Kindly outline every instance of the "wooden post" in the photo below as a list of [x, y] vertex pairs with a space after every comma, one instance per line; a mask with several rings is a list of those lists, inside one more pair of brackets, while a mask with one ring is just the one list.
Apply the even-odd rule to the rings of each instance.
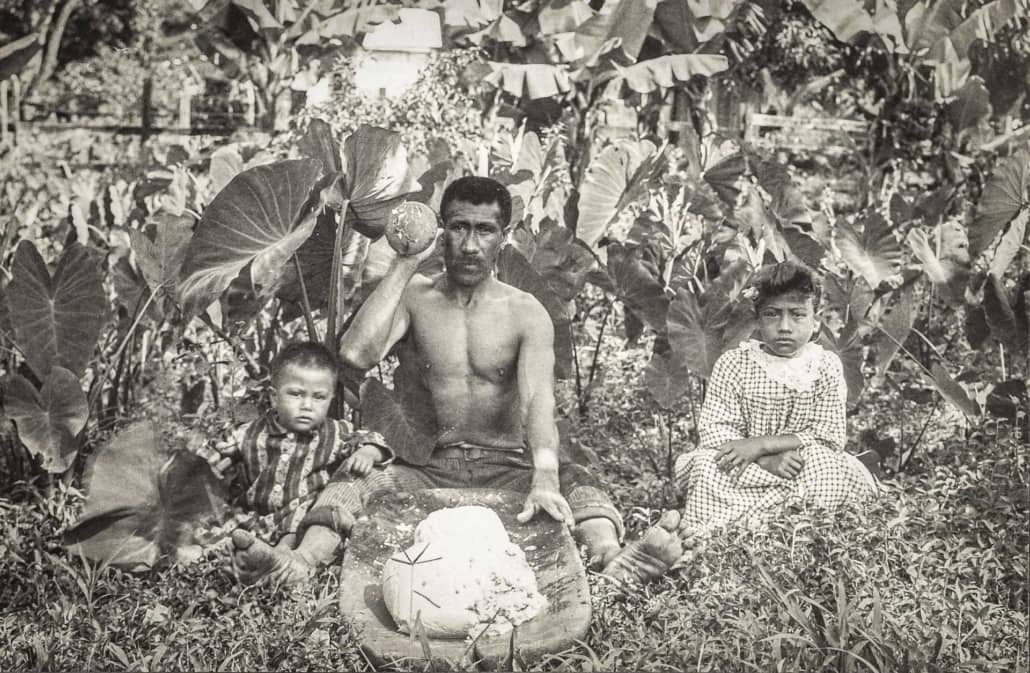
[[186, 86], [180, 95], [179, 102], [179, 116], [178, 125], [180, 129], [189, 129], [191, 126], [191, 102], [193, 90], [191, 86]]
[[7, 145], [9, 138], [9, 133], [8, 124], [9, 120], [8, 109], [8, 94], [9, 84], [6, 79], [0, 83], [0, 143]]
[[246, 103], [245, 112], [247, 125], [252, 127], [256, 125], [256, 96], [253, 83], [248, 81], [244, 83], [244, 88], [246, 99]]
[[148, 77], [144, 80], [141, 101], [142, 105], [141, 116], [141, 145], [145, 144], [150, 134], [150, 130], [152, 126], [151, 113], [152, 83], [152, 79]]
[[15, 75], [12, 79], [12, 91], [11, 114], [14, 129], [13, 138], [13, 143], [17, 144], [21, 130], [20, 126], [21, 118], [21, 85], [19, 76]]

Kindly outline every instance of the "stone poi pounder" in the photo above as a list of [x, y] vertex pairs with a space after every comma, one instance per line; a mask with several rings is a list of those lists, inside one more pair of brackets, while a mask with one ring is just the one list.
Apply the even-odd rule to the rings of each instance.
[[[590, 596], [585, 571], [572, 536], [566, 527], [543, 514], [523, 525], [514, 518], [524, 504], [525, 494], [494, 489], [428, 489], [407, 493], [382, 493], [372, 497], [366, 508], [367, 520], [358, 521], [351, 533], [343, 559], [340, 604], [342, 615], [348, 620], [365, 655], [377, 666], [428, 660], [447, 669], [468, 668], [472, 663], [484, 670], [511, 669], [511, 656], [528, 664], [548, 654], [567, 649], [586, 636], [591, 616]], [[548, 606], [534, 618], [503, 634], [485, 634], [474, 640], [421, 638], [400, 632], [384, 603], [381, 586], [382, 567], [391, 554], [412, 545], [415, 527], [433, 510], [468, 505], [482, 505], [496, 511], [513, 542], [522, 548], [535, 573], [539, 590], [547, 598]]]

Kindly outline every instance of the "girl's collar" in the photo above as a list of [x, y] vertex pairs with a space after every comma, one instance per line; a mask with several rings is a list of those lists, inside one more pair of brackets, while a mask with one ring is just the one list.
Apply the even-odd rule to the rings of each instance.
[[811, 390], [819, 377], [819, 366], [825, 350], [819, 345], [811, 342], [805, 344], [795, 356], [788, 358], [776, 356], [766, 351], [759, 340], [749, 339], [742, 344], [749, 357], [773, 380], [793, 390], [801, 392]]

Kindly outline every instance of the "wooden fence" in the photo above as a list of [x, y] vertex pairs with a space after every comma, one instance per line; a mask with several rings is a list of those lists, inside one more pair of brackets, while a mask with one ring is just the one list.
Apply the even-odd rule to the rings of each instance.
[[[157, 124], [152, 102], [153, 82], [149, 77], [143, 83], [140, 107], [139, 123], [90, 123], [81, 121], [61, 122], [25, 119], [24, 112], [27, 103], [23, 100], [20, 79], [14, 77], [0, 82], [0, 147], [17, 145], [20, 136], [29, 128], [45, 132], [53, 132], [82, 129], [97, 133], [139, 136], [142, 144], [150, 137], [162, 134], [189, 135], [227, 135], [240, 130], [257, 130], [256, 96], [252, 84], [244, 84], [242, 124], [225, 123], [197, 125], [194, 118], [194, 101], [202, 91], [196, 87], [187, 87], [179, 93], [176, 113], [170, 124]], [[111, 115], [70, 112], [69, 116], [80, 118], [100, 117], [110, 121]], [[226, 115], [227, 121], [232, 122], [230, 115]], [[235, 99], [226, 99], [227, 104]]]

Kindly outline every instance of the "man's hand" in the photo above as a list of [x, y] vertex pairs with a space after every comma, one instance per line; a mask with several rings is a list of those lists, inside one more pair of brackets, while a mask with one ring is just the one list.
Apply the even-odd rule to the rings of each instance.
[[748, 465], [757, 461], [764, 453], [764, 447], [758, 438], [744, 438], [725, 442], [720, 447], [715, 460], [718, 467], [729, 474], [734, 481], [741, 475]]
[[533, 484], [523, 509], [517, 516], [517, 520], [521, 523], [525, 523], [531, 520], [541, 510], [546, 511], [551, 517], [563, 523], [571, 529], [574, 524], [574, 518], [570, 507], [565, 499], [559, 492], [557, 476], [550, 478], [539, 478], [535, 474]]
[[774, 475], [786, 479], [793, 479], [797, 477], [804, 465], [804, 460], [798, 451], [788, 451], [779, 454], [764, 456], [758, 459], [757, 462], [762, 468]]
[[370, 473], [375, 463], [380, 460], [382, 455], [380, 449], [376, 446], [367, 444], [362, 446], [351, 455], [343, 464], [343, 469], [352, 473], [358, 476], [365, 476]]

